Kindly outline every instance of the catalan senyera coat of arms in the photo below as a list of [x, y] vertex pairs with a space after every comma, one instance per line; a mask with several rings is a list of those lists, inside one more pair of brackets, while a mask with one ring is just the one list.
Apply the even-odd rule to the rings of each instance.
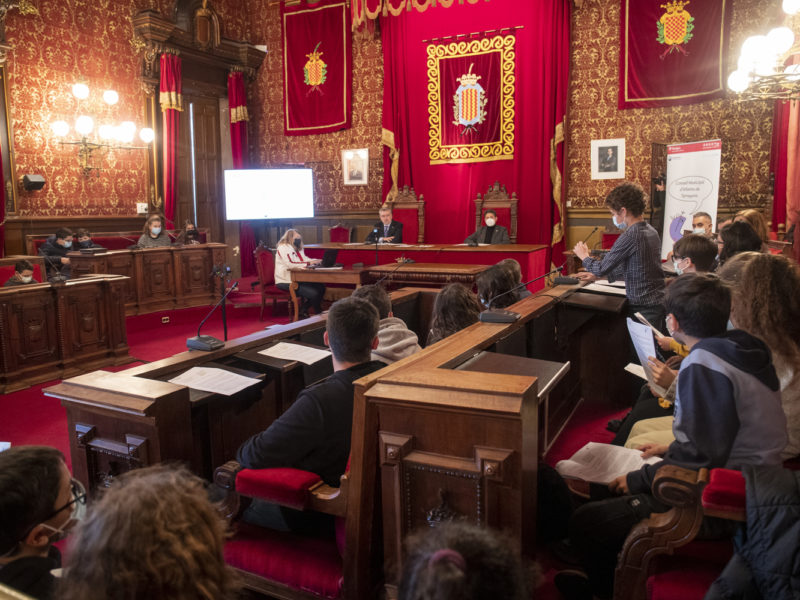
[[668, 47], [660, 56], [661, 60], [674, 51], [678, 51], [684, 54], [688, 54], [684, 47], [693, 38], [694, 18], [683, 8], [691, 2], [682, 0], [674, 0], [660, 6], [666, 11], [656, 23], [658, 32], [657, 41]]
[[304, 66], [304, 80], [305, 84], [311, 86], [307, 93], [314, 91], [322, 93], [320, 86], [325, 83], [327, 76], [327, 64], [320, 58], [323, 52], [318, 51], [321, 42], [319, 42], [311, 53], [306, 55], [308, 59]]
[[471, 63], [467, 74], [455, 79], [460, 84], [453, 97], [454, 103], [454, 119], [453, 124], [465, 126], [460, 135], [463, 135], [470, 131], [477, 131], [477, 125], [483, 123], [487, 115], [485, 108], [487, 101], [486, 92], [478, 82], [481, 76], [472, 73], [473, 63]]

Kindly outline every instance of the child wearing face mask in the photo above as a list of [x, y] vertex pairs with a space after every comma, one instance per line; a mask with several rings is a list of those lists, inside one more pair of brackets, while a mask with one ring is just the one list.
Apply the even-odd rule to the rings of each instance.
[[149, 216], [143, 229], [143, 233], [140, 237], [137, 243], [137, 247], [144, 248], [169, 247], [172, 243], [170, 238], [163, 227], [163, 221], [160, 215], [155, 214]]
[[33, 278], [33, 265], [28, 261], [23, 259], [15, 263], [15, 274], [3, 284], [3, 287], [7, 287], [38, 283]]
[[58, 277], [69, 278], [71, 273], [70, 260], [66, 255], [73, 250], [73, 232], [67, 228], [61, 228], [56, 231], [55, 235], [49, 237], [46, 241], [39, 249], [39, 255], [44, 257], [47, 268], [47, 274], [48, 278]]
[[77, 249], [84, 249], [100, 247], [96, 244], [94, 244], [91, 238], [91, 234], [89, 230], [85, 228], [78, 229], [76, 234], [77, 242]]
[[506, 228], [497, 224], [497, 213], [492, 209], [487, 209], [484, 214], [484, 221], [485, 225], [480, 227], [471, 235], [466, 238], [464, 243], [469, 245], [486, 244], [511, 244], [510, 238]]
[[[305, 255], [301, 234], [293, 229], [288, 229], [278, 242], [275, 255], [275, 270], [274, 274], [276, 286], [282, 290], [289, 291], [291, 280], [290, 269], [303, 268], [322, 261], [316, 259], [311, 259]], [[326, 285], [320, 283], [300, 282], [295, 292], [296, 296], [302, 298], [303, 302], [299, 308], [299, 318], [306, 318], [310, 307], [316, 314], [320, 313]]]

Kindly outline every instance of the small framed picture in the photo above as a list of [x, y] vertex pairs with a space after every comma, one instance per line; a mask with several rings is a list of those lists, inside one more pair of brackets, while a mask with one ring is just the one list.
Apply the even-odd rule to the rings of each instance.
[[591, 179], [623, 179], [625, 176], [625, 138], [616, 138], [618, 139], [594, 140], [591, 141]]
[[368, 147], [360, 149], [354, 149], [342, 150], [342, 166], [344, 185], [367, 185], [368, 181], [369, 155]]

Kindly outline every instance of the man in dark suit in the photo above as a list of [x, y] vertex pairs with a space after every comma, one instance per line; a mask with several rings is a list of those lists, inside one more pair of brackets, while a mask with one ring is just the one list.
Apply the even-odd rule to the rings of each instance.
[[376, 243], [376, 239], [378, 243], [393, 243], [398, 244], [402, 243], [402, 223], [393, 221], [392, 209], [388, 206], [384, 204], [379, 211], [380, 222], [375, 224], [373, 230], [366, 238], [365, 243]]
[[469, 245], [486, 244], [511, 244], [510, 238], [506, 228], [496, 224], [497, 218], [496, 212], [492, 209], [487, 209], [484, 214], [484, 220], [485, 226], [481, 226], [471, 235], [467, 237], [464, 243]]

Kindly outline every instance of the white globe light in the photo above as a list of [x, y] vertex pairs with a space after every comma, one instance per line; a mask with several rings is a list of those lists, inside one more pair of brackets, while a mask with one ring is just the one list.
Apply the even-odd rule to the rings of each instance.
[[103, 95], [103, 98], [106, 103], [110, 105], [113, 105], [117, 103], [119, 99], [119, 96], [117, 92], [113, 90], [106, 90]]
[[121, 142], [124, 140], [124, 130], [120, 127], [122, 126], [113, 126], [112, 129], [112, 135], [113, 139], [114, 139]]
[[62, 120], [51, 123], [51, 128], [54, 134], [59, 137], [65, 137], [69, 132], [69, 126], [67, 122]]
[[790, 15], [797, 14], [800, 10], [800, 0], [783, 0], [782, 7], [784, 12]]
[[750, 76], [745, 72], [737, 70], [731, 73], [728, 79], [727, 83], [730, 90], [736, 93], [740, 93], [746, 90], [750, 82]]
[[154, 139], [155, 135], [153, 129], [149, 128], [142, 128], [139, 133], [140, 139], [146, 144], [151, 143]]
[[98, 132], [99, 137], [104, 140], [108, 140], [114, 137], [114, 127], [108, 124], [104, 124], [99, 127]]
[[755, 61], [749, 57], [744, 55], [741, 55], [738, 60], [737, 65], [737, 70], [743, 72], [748, 73], [753, 71], [755, 66]]
[[769, 43], [766, 36], [762, 35], [756, 35], [746, 39], [742, 46], [741, 52], [741, 56], [746, 57], [756, 62], [761, 62], [767, 56], [771, 54]]
[[788, 51], [794, 44], [794, 33], [787, 27], [778, 27], [769, 31], [767, 35], [768, 42], [773, 52], [778, 55], [782, 55]]
[[126, 143], [131, 143], [135, 136], [136, 128], [134, 123], [130, 121], [126, 121], [121, 124], [119, 128], [120, 134], [119, 138], [121, 142]]
[[776, 61], [769, 59], [768, 60], [760, 61], [756, 63], [755, 68], [755, 74], [764, 77], [772, 75], [776, 72]]
[[94, 127], [94, 123], [92, 118], [88, 116], [83, 115], [78, 117], [75, 124], [75, 128], [78, 133], [84, 136], [89, 135], [92, 131]]
[[83, 83], [77, 83], [72, 86], [72, 92], [75, 97], [82, 100], [88, 98], [89, 94], [89, 89], [87, 85]]

